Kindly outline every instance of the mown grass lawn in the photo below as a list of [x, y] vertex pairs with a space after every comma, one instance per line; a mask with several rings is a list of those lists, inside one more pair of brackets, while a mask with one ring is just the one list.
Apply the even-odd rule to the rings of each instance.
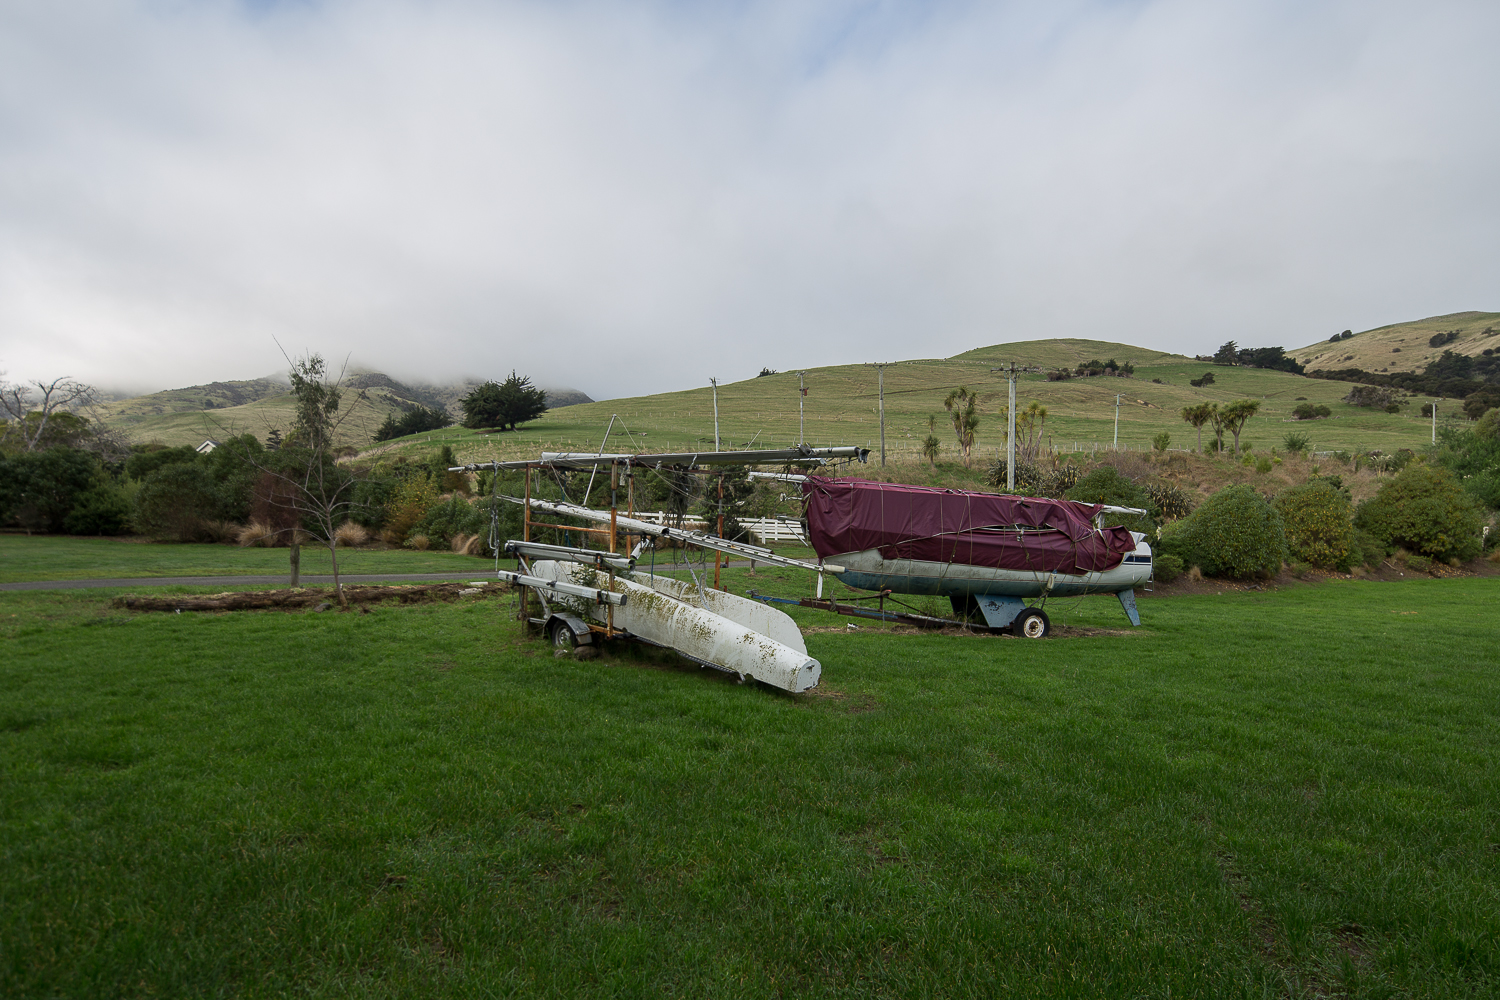
[[[119, 579], [176, 576], [260, 575], [283, 574], [289, 571], [288, 548], [240, 548], [232, 545], [155, 543], [125, 538], [89, 538], [0, 534], [0, 583], [84, 579]], [[353, 549], [339, 548], [339, 572], [348, 574], [478, 572], [494, 565], [477, 558], [439, 551]], [[329, 574], [333, 571], [328, 550], [308, 544], [301, 549], [300, 570], [305, 575]]]
[[[1145, 601], [1140, 631], [1041, 641], [863, 633], [809, 635], [825, 679], [814, 695], [790, 696], [623, 649], [591, 663], [554, 659], [548, 646], [520, 635], [506, 600], [318, 614], [132, 615], [107, 609], [108, 591], [4, 594], [0, 610], [0, 994], [11, 996], [1355, 996], [1492, 997], [1500, 979], [1500, 726], [1494, 615], [1500, 581], [1461, 578]], [[1117, 603], [1097, 599], [1048, 607], [1062, 624], [1121, 628]]]

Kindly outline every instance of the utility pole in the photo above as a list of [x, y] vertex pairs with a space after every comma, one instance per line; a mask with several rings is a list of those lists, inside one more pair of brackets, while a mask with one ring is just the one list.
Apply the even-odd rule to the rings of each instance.
[[991, 372], [1006, 371], [1009, 389], [1008, 398], [1007, 462], [1006, 489], [1013, 494], [1015, 487], [1015, 451], [1016, 429], [1016, 385], [1018, 370], [1015, 363], [1011, 362], [1008, 368], [990, 368]]
[[804, 401], [807, 391], [804, 385], [804, 381], [805, 371], [799, 371], [799, 446], [805, 443], [805, 430]]
[[889, 363], [869, 363], [877, 368], [879, 389], [879, 415], [881, 468], [886, 466], [886, 450], [883, 401], [883, 368]]
[[710, 381], [713, 388], [713, 402], [715, 433], [715, 452], [720, 451], [719, 417], [717, 403], [717, 382], [716, 378], [711, 378]]
[[1114, 450], [1118, 451], [1118, 437], [1119, 415], [1120, 402], [1121, 394], [1117, 394], [1116, 398], [1114, 432]]
[[1008, 372], [1009, 393], [1008, 398], [1007, 483], [1007, 491], [1013, 493], [1015, 489], [1015, 455], [1016, 433], [1016, 369], [1013, 361]]

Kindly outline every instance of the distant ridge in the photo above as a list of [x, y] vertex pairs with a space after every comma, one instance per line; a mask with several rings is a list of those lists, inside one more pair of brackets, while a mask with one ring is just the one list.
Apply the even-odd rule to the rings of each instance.
[[[285, 432], [293, 422], [289, 384], [272, 377], [235, 381], [221, 381], [117, 399], [103, 406], [112, 421], [135, 442], [157, 441], [169, 445], [196, 444], [209, 437], [248, 432], [263, 438], [272, 428]], [[357, 370], [343, 378], [348, 415], [340, 442], [361, 447], [370, 443], [374, 433], [387, 416], [408, 412], [420, 406], [447, 412], [456, 419], [462, 417], [459, 401], [481, 380], [469, 379], [445, 385], [408, 384], [379, 371]], [[571, 388], [545, 389], [549, 407], [559, 408], [593, 401], [585, 393]]]
[[[1356, 368], [1375, 373], [1419, 372], [1446, 350], [1471, 356], [1500, 347], [1500, 312], [1466, 311], [1384, 326], [1360, 332], [1335, 342], [1328, 339], [1287, 352], [1312, 371]], [[1430, 339], [1437, 334], [1458, 333], [1454, 340], [1438, 346], [1430, 345]], [[1330, 339], [1340, 332], [1330, 330]]]

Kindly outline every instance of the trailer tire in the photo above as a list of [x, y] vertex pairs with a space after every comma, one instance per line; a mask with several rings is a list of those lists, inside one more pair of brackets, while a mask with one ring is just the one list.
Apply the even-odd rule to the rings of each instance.
[[1044, 612], [1037, 608], [1028, 608], [1018, 614], [1011, 626], [1015, 636], [1028, 639], [1038, 639], [1045, 638], [1050, 632], [1050, 621]]
[[551, 641], [555, 648], [571, 653], [577, 648], [577, 637], [567, 623], [561, 620], [555, 620], [551, 627]]

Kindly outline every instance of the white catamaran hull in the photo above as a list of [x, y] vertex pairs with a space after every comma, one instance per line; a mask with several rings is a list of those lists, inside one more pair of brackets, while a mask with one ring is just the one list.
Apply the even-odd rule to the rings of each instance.
[[836, 575], [846, 585], [857, 589], [875, 591], [888, 589], [896, 593], [958, 597], [992, 595], [1024, 598], [1046, 596], [1054, 597], [1130, 591], [1149, 581], [1152, 573], [1152, 552], [1143, 535], [1137, 535], [1137, 548], [1116, 567], [1108, 571], [1074, 574], [1022, 571], [955, 563], [914, 560], [887, 560], [875, 549], [829, 556], [827, 560], [845, 566], [845, 572]]
[[[615, 592], [626, 597], [624, 604], [613, 608], [613, 626], [650, 642], [678, 650], [691, 659], [793, 692], [807, 691], [818, 684], [821, 674], [820, 662], [808, 656], [801, 632], [788, 616], [759, 602], [717, 591], [705, 590], [701, 598], [696, 586], [666, 577], [651, 578], [637, 572], [634, 581], [618, 575], [611, 585], [607, 574], [578, 563], [541, 560], [531, 563], [531, 576]], [[584, 598], [553, 597], [555, 601], [581, 617], [601, 625], [608, 623], [609, 607]]]

